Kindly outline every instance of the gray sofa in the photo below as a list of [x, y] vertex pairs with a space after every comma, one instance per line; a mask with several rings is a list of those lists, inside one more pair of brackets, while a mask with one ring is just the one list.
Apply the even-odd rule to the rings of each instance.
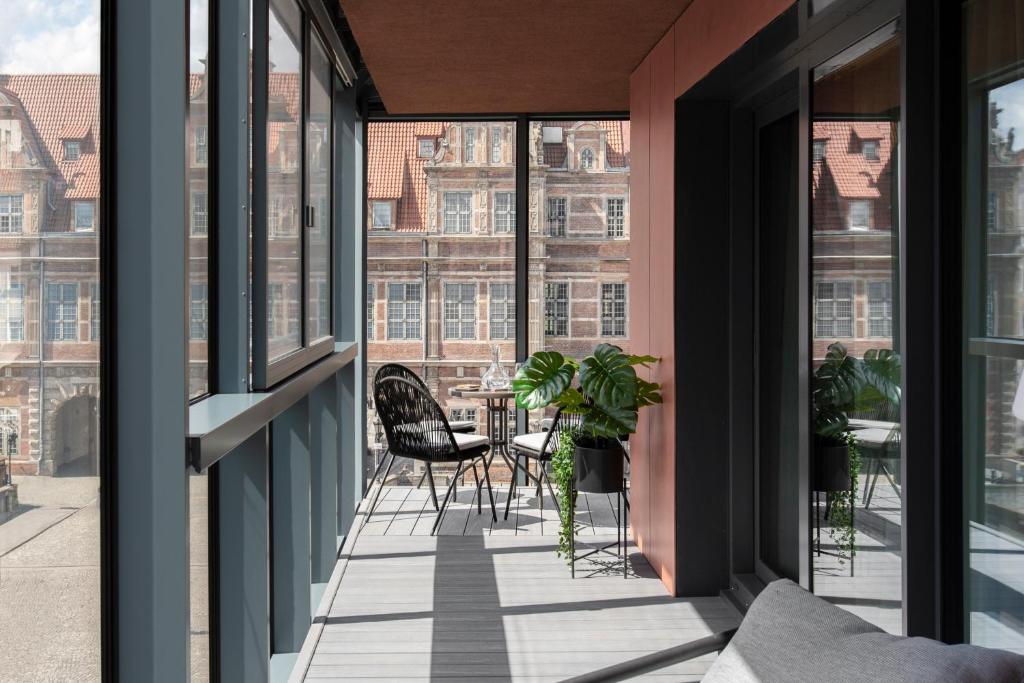
[[927, 683], [956, 682], [983, 683], [1024, 683], [1024, 657], [1005, 651], [967, 645], [948, 645], [921, 637], [906, 638], [890, 635], [860, 618], [817, 597], [787, 579], [770, 583], [751, 604], [739, 628], [571, 679], [572, 683], [590, 683], [625, 680], [709, 653], [721, 651], [702, 680], [706, 683]]
[[817, 597], [787, 579], [768, 584], [751, 605], [740, 627], [704, 677], [704, 683], [740, 683], [757, 681], [906, 682], [968, 681], [982, 683], [1024, 683], [1024, 658], [1005, 651], [967, 645], [948, 645], [921, 637], [907, 638], [890, 635], [856, 616]]

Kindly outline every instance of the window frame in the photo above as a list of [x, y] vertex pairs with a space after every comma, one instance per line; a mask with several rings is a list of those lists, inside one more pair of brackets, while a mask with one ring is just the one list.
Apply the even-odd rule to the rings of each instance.
[[[305, 0], [268, 0], [254, 25], [254, 34], [261, 39], [254, 41], [252, 158], [253, 178], [253, 308], [252, 367], [253, 387], [258, 390], [269, 389], [335, 351], [337, 326], [334, 314], [335, 244], [335, 222], [337, 197], [333, 196], [337, 178], [336, 91], [343, 80], [338, 72], [337, 56], [318, 24], [318, 15]], [[298, 252], [300, 261], [298, 291], [299, 346], [274, 359], [270, 358], [271, 322], [277, 324], [277, 311], [272, 312], [269, 277], [271, 264], [269, 237], [282, 233], [271, 225], [273, 213], [268, 197], [268, 169], [270, 162], [267, 137], [269, 101], [269, 15], [280, 2], [293, 5], [299, 12], [298, 34], [295, 38], [300, 57], [299, 66], [300, 109], [295, 122], [298, 129], [297, 173], [299, 177]], [[323, 211], [311, 204], [309, 132], [314, 40], [318, 42], [327, 58], [330, 76], [328, 85], [330, 133], [327, 187], [331, 188], [330, 215], [317, 222], [316, 214]], [[318, 339], [312, 339], [313, 328], [310, 320], [311, 296], [311, 234], [326, 227], [327, 231], [328, 324]]]
[[[822, 279], [817, 281], [814, 291], [813, 312], [813, 335], [815, 339], [844, 339], [855, 338], [856, 330], [856, 284], [854, 280], [845, 279], [826, 280]], [[850, 302], [850, 313], [848, 317], [841, 317], [837, 314], [838, 302]], [[841, 334], [837, 331], [839, 322], [849, 321], [850, 329], [850, 334]], [[827, 301], [831, 311], [831, 316], [825, 317], [820, 315], [822, 303]], [[827, 298], [820, 296], [820, 289], [824, 284], [831, 287], [831, 296]], [[849, 297], [838, 297], [840, 286], [849, 287]], [[831, 331], [827, 332], [821, 331], [820, 325], [825, 322], [831, 323]]]
[[[629, 330], [628, 287], [628, 282], [600, 282], [600, 337], [605, 338], [627, 338]], [[621, 302], [622, 307], [621, 317], [613, 311], [612, 316], [606, 319], [606, 307], [609, 303], [613, 307]], [[621, 301], [618, 296], [618, 289], [612, 289], [612, 298], [606, 299], [606, 291], [610, 288], [618, 288], [621, 287]], [[606, 331], [608, 323], [613, 327], [611, 332]], [[616, 330], [621, 322], [621, 332]]]
[[365, 333], [367, 341], [374, 341], [375, 337], [376, 311], [375, 312], [376, 301], [375, 282], [366, 282]]
[[[442, 338], [446, 341], [476, 341], [480, 336], [478, 332], [479, 324], [478, 306], [479, 300], [479, 288], [477, 282], [451, 281], [443, 281], [442, 286]], [[454, 302], [450, 302], [449, 293], [453, 288], [458, 288], [458, 297]], [[457, 314], [455, 318], [451, 318], [451, 303], [455, 307]], [[467, 302], [463, 296], [467, 291], [471, 292], [471, 300]], [[455, 325], [456, 335], [450, 332], [449, 324]], [[470, 316], [465, 316], [465, 310], [469, 310]], [[462, 308], [468, 304], [468, 309]], [[470, 332], [466, 333], [467, 328]]]
[[589, 146], [583, 146], [579, 153], [579, 170], [584, 171], [593, 171], [597, 170], [597, 153]]
[[[448, 235], [470, 235], [473, 231], [473, 192], [468, 190], [447, 190], [442, 192], [442, 233]], [[449, 199], [460, 200], [464, 197], [466, 201], [465, 214], [461, 206], [456, 206], [452, 210], [449, 206]], [[453, 218], [455, 224], [453, 229], [449, 227], [449, 218]], [[466, 229], [462, 230], [462, 220], [464, 214], [466, 221]]]
[[[73, 231], [79, 233], [94, 232], [96, 227], [96, 207], [94, 202], [89, 200], [77, 200], [73, 202]], [[88, 209], [90, 221], [86, 227], [79, 224], [80, 216], [80, 209]]]
[[[370, 199], [370, 221], [372, 230], [392, 230], [395, 226], [395, 202], [392, 200], [378, 200]], [[388, 212], [388, 223], [385, 225], [377, 225], [377, 207], [386, 207]]]
[[[78, 161], [81, 157], [81, 140], [75, 139], [66, 139], [62, 141], [63, 155], [63, 161], [69, 162], [74, 161]], [[74, 149], [74, 153], [68, 153]]]
[[[44, 329], [44, 338], [46, 343], [76, 343], [81, 341], [79, 328], [80, 318], [79, 314], [80, 294], [79, 282], [54, 281], [44, 283], [45, 312]], [[52, 302], [51, 297], [52, 288], [60, 288], [61, 295], [58, 302]], [[69, 302], [64, 295], [67, 291], [73, 291], [73, 297]], [[59, 319], [54, 319], [51, 313], [51, 306], [55, 306], [52, 310], [59, 313]], [[73, 315], [68, 318], [63, 315], [68, 311], [72, 311]], [[69, 329], [73, 332], [69, 337], [64, 332]], [[56, 330], [60, 330], [60, 335], [55, 334]]]
[[[436, 141], [429, 137], [419, 137], [417, 140], [417, 158], [424, 159], [432, 159], [436, 151]], [[424, 155], [424, 146], [425, 144], [430, 146], [430, 152]]]
[[[24, 230], [24, 193], [6, 193], [0, 195], [0, 234], [23, 234]], [[15, 207], [15, 199], [17, 199], [17, 207]]]
[[[856, 199], [847, 200], [847, 230], [861, 232], [870, 230], [873, 217], [873, 202], [869, 199], [858, 198]], [[854, 207], [864, 207], [866, 215], [863, 225], [859, 224], [855, 221], [855, 214]]]
[[[0, 318], [0, 342], [7, 343], [20, 343], [25, 341], [25, 282], [8, 282], [4, 288], [0, 288], [0, 310], [3, 314]], [[14, 310], [20, 309], [19, 321], [12, 315], [12, 306]], [[15, 329], [20, 330], [19, 334], [12, 334]], [[17, 291], [18, 296], [11, 296]]]
[[[605, 202], [605, 237], [611, 239], [623, 239], [627, 237], [625, 215], [626, 217], [626, 198], [623, 196], [607, 196]], [[612, 208], [613, 201], [618, 204], [618, 211], [613, 215]], [[613, 231], [612, 222], [613, 217], [617, 224]]]
[[[487, 291], [488, 299], [488, 339], [498, 341], [516, 340], [516, 318], [515, 314], [516, 304], [516, 282], [504, 282], [489, 282]], [[495, 336], [495, 325], [501, 325], [505, 331], [502, 336]], [[500, 288], [506, 293], [500, 298], [495, 298], [495, 290]], [[496, 316], [497, 302], [502, 306], [503, 312], [501, 316]]]
[[[891, 338], [893, 331], [892, 315], [893, 311], [893, 284], [891, 280], [885, 279], [869, 280], [866, 283], [865, 299], [866, 337], [873, 338]], [[879, 288], [883, 290], [885, 296], [879, 297], [873, 296], [873, 290]], [[879, 312], [875, 307], [876, 305], [882, 307]], [[881, 328], [874, 327], [877, 323]]]
[[[567, 236], [568, 217], [569, 207], [568, 197], [562, 195], [546, 196], [545, 207], [545, 217], [546, 237], [563, 238]], [[552, 218], [551, 205], [552, 201], [560, 203], [561, 207], [561, 215]], [[559, 227], [557, 234], [552, 228], [554, 219]]]
[[[571, 326], [571, 281], [556, 281], [544, 282], [544, 337], [568, 338], [572, 336]], [[553, 299], [549, 294], [549, 290], [555, 287], [565, 287], [565, 300], [556, 295]], [[559, 322], [565, 322], [565, 332], [557, 331]], [[560, 304], [564, 304], [564, 314], [557, 309]], [[550, 324], [554, 322], [554, 327]]]
[[[516, 194], [514, 189], [512, 190], [494, 190], [492, 198], [492, 218], [493, 232], [496, 234], [515, 234], [516, 212]], [[507, 203], [505, 207], [499, 211], [499, 196], [507, 199]], [[502, 220], [499, 226], [499, 216]]]
[[[387, 288], [386, 297], [385, 339], [391, 341], [421, 341], [423, 337], [423, 307], [425, 293], [423, 283], [418, 281], [385, 282]], [[411, 323], [409, 313], [411, 304], [416, 304], [416, 316], [415, 320], [416, 330], [416, 336], [409, 336], [408, 331]], [[402, 304], [402, 315], [400, 320], [392, 321], [392, 303]], [[392, 287], [402, 286], [403, 290], [403, 299], [392, 300]], [[410, 287], [416, 287], [418, 291], [418, 297], [414, 298], [408, 296]], [[393, 334], [393, 325], [400, 325], [403, 332], [401, 336]]]

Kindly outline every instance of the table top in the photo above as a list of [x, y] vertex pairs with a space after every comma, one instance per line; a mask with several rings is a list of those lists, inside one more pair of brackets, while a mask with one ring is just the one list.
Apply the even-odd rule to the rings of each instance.
[[898, 442], [900, 423], [883, 421], [859, 419], [849, 419], [849, 424], [857, 441], [868, 446], [883, 446]]
[[515, 397], [514, 393], [511, 389], [501, 390], [486, 390], [481, 388], [479, 384], [468, 384], [464, 385], [458, 385], [449, 389], [449, 395], [457, 398], [470, 399], [511, 399]]

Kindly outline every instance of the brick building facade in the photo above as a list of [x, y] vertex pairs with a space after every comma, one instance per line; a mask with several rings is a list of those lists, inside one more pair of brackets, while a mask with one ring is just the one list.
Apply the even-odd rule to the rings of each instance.
[[[453, 419], [477, 419], [482, 430], [485, 418], [479, 403], [452, 398], [448, 390], [457, 384], [478, 381], [496, 348], [511, 375], [515, 350], [515, 124], [504, 122], [382, 122], [369, 124], [368, 156], [367, 323], [369, 379], [382, 362], [402, 362], [420, 374]], [[629, 177], [629, 125], [627, 121], [531, 123], [529, 170], [529, 349], [548, 348], [581, 358], [603, 340], [628, 347]], [[371, 448], [379, 431], [371, 410], [368, 417]]]

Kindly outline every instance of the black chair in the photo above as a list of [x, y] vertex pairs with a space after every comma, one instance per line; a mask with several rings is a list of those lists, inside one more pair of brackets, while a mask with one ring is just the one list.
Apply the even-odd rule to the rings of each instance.
[[[513, 438], [512, 449], [515, 455], [509, 494], [506, 503], [504, 518], [507, 520], [510, 508], [510, 502], [515, 493], [517, 469], [523, 471], [529, 484], [531, 480], [537, 483], [538, 496], [542, 502], [542, 483], [546, 485], [559, 515], [561, 511], [547, 471], [547, 466], [558, 447], [562, 434], [569, 430], [579, 429], [581, 417], [575, 414], [565, 413], [558, 409], [547, 431], [519, 435]], [[531, 459], [537, 462], [537, 475], [530, 472], [529, 463]]]
[[[478, 513], [482, 512], [482, 489], [476, 466], [479, 461], [483, 466], [484, 480], [490, 500], [493, 520], [497, 520], [486, 455], [490, 448], [487, 436], [454, 433], [441, 407], [421, 384], [402, 377], [386, 377], [374, 382], [374, 398], [378, 415], [384, 427], [392, 457], [384, 476], [384, 481], [396, 456], [422, 461], [427, 464], [451, 463], [456, 465], [456, 470], [437, 515], [431, 534], [435, 534], [440, 524], [460, 476], [471, 469], [476, 483]], [[366, 516], [372, 515], [380, 495], [381, 485]]]
[[885, 401], [871, 419], [893, 423], [884, 443], [872, 447], [861, 445], [860, 449], [865, 468], [865, 484], [862, 496], [862, 503], [865, 510], [869, 507], [880, 475], [884, 475], [890, 486], [896, 494], [897, 498], [902, 499], [900, 487], [896, 480], [896, 475], [899, 471], [899, 462], [901, 455], [901, 443], [900, 406]]
[[[427, 386], [417, 374], [406, 366], [396, 363], [389, 363], [381, 366], [374, 375], [374, 386], [381, 380], [390, 377], [400, 377], [413, 382], [425, 390], [429, 392]], [[471, 433], [475, 431], [476, 425], [475, 421], [466, 420], [449, 422], [452, 431], [458, 433]], [[438, 507], [432, 472], [429, 462], [424, 469], [424, 473], [416, 487], [422, 486], [425, 478], [429, 481], [433, 503], [436, 511]], [[390, 459], [393, 463], [394, 457], [390, 450], [386, 449], [383, 456], [377, 464], [369, 485], [372, 487], [385, 464]], [[383, 479], [380, 486], [384, 485]]]

